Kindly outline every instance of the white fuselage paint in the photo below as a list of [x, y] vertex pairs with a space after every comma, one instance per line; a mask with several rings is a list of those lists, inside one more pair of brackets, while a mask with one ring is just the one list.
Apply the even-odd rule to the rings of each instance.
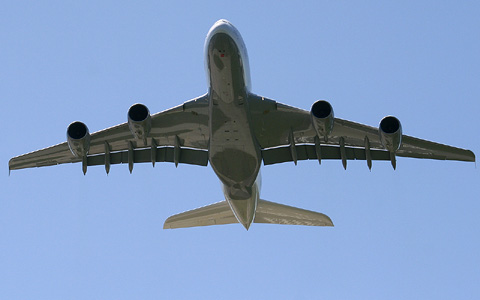
[[248, 57], [245, 45], [239, 32], [232, 24], [225, 20], [220, 20], [213, 25], [208, 34], [205, 43], [205, 64], [209, 89], [209, 160], [213, 169], [223, 184], [223, 190], [225, 198], [238, 220], [247, 230], [254, 219], [260, 191], [260, 177], [261, 155], [260, 148], [254, 136], [251, 126], [248, 98], [250, 94], [251, 84]]

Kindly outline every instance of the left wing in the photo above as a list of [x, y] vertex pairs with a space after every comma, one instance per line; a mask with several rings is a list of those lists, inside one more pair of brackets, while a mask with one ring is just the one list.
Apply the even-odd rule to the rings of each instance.
[[146, 139], [136, 139], [131, 132], [127, 122], [110, 128], [93, 133], [90, 137], [90, 144], [88, 155], [84, 158], [73, 155], [67, 142], [12, 158], [9, 162], [9, 169], [13, 170], [26, 168], [48, 166], [67, 163], [83, 162], [84, 167], [86, 173], [86, 166], [95, 165], [105, 165], [108, 173], [110, 164], [129, 163], [131, 171], [134, 163], [143, 162], [163, 162], [163, 161], [192, 164], [205, 166], [209, 163], [207, 150], [209, 137], [208, 132], [208, 98], [206, 94], [176, 107], [164, 111], [151, 116], [151, 131]]
[[365, 125], [337, 118], [334, 119], [333, 129], [327, 140], [319, 139], [313, 126], [309, 111], [285, 105], [263, 97], [251, 95], [250, 104], [255, 134], [262, 150], [262, 154], [265, 165], [277, 163], [307, 159], [342, 159], [345, 168], [346, 161], [352, 159], [368, 160], [371, 168], [371, 160], [390, 160], [395, 168], [395, 156], [442, 160], [475, 161], [475, 156], [472, 151], [428, 141], [405, 135], [402, 135], [402, 142], [400, 148], [395, 152], [393, 157], [384, 147], [381, 141], [378, 128]]

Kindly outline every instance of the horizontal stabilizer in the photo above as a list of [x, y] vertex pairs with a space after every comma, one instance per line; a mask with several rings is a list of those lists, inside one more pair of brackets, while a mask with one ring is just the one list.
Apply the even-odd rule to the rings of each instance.
[[[267, 201], [265, 200], [258, 200], [254, 223], [262, 223], [292, 225], [321, 226], [333, 226], [331, 219], [327, 216], [321, 213]], [[230, 224], [239, 223], [232, 211], [229, 205], [226, 201], [222, 201], [213, 204], [174, 215], [165, 220], [164, 229], [169, 229], [195, 227], [202, 226]]]
[[230, 207], [226, 201], [222, 201], [217, 203], [216, 203], [192, 210], [171, 216], [165, 221], [164, 225], [164, 229], [184, 228], [191, 227], [215, 225], [238, 223]]
[[321, 213], [280, 204], [263, 200], [259, 200], [257, 206], [254, 223], [265, 223], [276, 224], [295, 225], [318, 226], [333, 226], [333, 223], [329, 217]]

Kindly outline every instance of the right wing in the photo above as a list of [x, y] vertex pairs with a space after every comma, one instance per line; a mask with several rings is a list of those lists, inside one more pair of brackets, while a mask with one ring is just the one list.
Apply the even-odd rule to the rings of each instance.
[[[313, 127], [310, 112], [305, 110], [279, 103], [273, 100], [251, 94], [250, 103], [256, 138], [262, 149], [262, 154], [265, 165], [307, 159], [342, 159], [346, 167], [346, 159], [375, 160], [392, 160], [390, 154], [383, 146], [380, 139], [378, 128], [338, 118], [334, 119], [333, 130], [329, 136], [327, 141], [317, 138], [317, 133]], [[430, 159], [468, 161], [475, 161], [475, 156], [472, 151], [403, 135], [400, 149], [395, 152], [395, 156]]]
[[[208, 98], [206, 94], [176, 107], [164, 111], [151, 116], [152, 122], [151, 130], [146, 141], [135, 139], [130, 130], [127, 122], [122, 124], [93, 133], [90, 138], [90, 147], [84, 167], [92, 165], [104, 165], [126, 163], [148, 162], [160, 162], [164, 161], [185, 163], [206, 166], [208, 162], [208, 142], [209, 138], [208, 129]], [[73, 155], [66, 141], [60, 144], [12, 158], [9, 162], [9, 169], [13, 170], [26, 168], [48, 166], [60, 164], [82, 162], [83, 159]]]

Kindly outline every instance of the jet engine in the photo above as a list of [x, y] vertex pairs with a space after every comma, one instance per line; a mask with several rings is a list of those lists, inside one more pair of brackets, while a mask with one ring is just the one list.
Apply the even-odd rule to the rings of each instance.
[[86, 125], [81, 122], [77, 121], [70, 124], [67, 129], [67, 139], [68, 145], [70, 149], [74, 156], [79, 157], [83, 157], [87, 155], [90, 147], [90, 134], [88, 129]]
[[391, 152], [396, 152], [400, 148], [402, 141], [402, 129], [400, 121], [396, 117], [390, 116], [385, 116], [381, 121], [379, 125], [380, 140], [385, 149]]
[[325, 141], [327, 141], [328, 135], [332, 132], [334, 124], [334, 114], [333, 109], [329, 102], [323, 100], [319, 100], [312, 105], [310, 113], [312, 120], [313, 125], [319, 137], [324, 137]]
[[145, 105], [141, 104], [134, 104], [129, 108], [128, 115], [128, 122], [129, 128], [134, 137], [138, 139], [146, 141], [146, 139], [151, 129], [151, 118], [150, 113], [148, 109]]

